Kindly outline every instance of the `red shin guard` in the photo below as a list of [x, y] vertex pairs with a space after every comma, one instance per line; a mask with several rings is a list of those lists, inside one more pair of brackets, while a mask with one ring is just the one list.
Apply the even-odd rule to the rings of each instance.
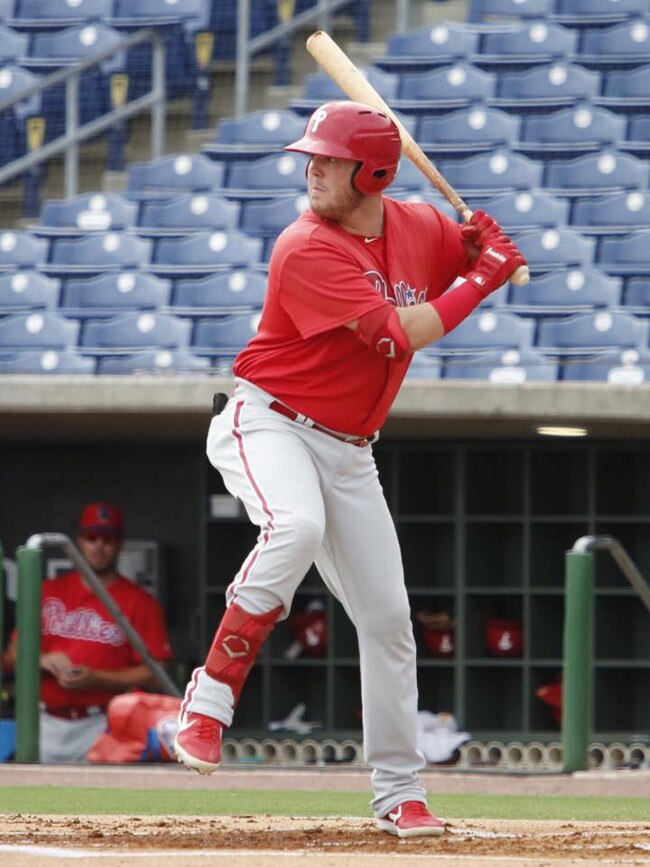
[[256, 615], [247, 612], [236, 604], [231, 604], [227, 609], [218, 627], [206, 660], [205, 669], [211, 677], [231, 687], [236, 704], [239, 698], [243, 685], [253, 665], [261, 647], [273, 628], [283, 609], [281, 605], [266, 614]]

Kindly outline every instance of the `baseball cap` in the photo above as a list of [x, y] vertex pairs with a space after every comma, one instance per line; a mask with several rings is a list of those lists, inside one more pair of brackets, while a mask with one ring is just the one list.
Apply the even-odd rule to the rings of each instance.
[[120, 508], [106, 502], [98, 502], [86, 505], [82, 511], [81, 515], [79, 528], [83, 531], [107, 531], [111, 532], [120, 537], [123, 533], [123, 514]]

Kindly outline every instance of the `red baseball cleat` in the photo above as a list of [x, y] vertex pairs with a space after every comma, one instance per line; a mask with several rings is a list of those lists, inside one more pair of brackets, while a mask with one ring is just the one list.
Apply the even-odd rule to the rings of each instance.
[[439, 819], [430, 813], [425, 804], [419, 801], [412, 800], [404, 802], [396, 807], [385, 816], [376, 820], [379, 829], [403, 838], [419, 836], [428, 836], [444, 834], [445, 829], [444, 823]]
[[211, 717], [198, 713], [188, 712], [180, 715], [178, 730], [173, 744], [177, 759], [189, 768], [197, 770], [201, 774], [210, 774], [216, 770], [220, 762], [221, 735], [223, 727], [222, 723]]

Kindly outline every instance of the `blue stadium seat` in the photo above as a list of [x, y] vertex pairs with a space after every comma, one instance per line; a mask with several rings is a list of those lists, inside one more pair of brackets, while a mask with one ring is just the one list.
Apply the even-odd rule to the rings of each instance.
[[0, 314], [40, 308], [52, 309], [58, 306], [60, 294], [60, 284], [58, 280], [49, 278], [36, 270], [24, 270], [0, 274]]
[[557, 319], [542, 320], [539, 325], [537, 346], [559, 355], [584, 354], [586, 350], [637, 348], [647, 347], [650, 323], [629, 313], [613, 310], [598, 310]]
[[398, 188], [394, 190], [389, 188], [388, 193], [391, 197], [402, 201], [416, 203], [424, 203], [432, 205], [439, 211], [454, 221], [459, 222], [460, 216], [454, 207], [433, 187], [422, 187], [415, 189]]
[[555, 7], [555, 0], [469, 0], [469, 7], [467, 20], [472, 23], [484, 23], [504, 21], [516, 21], [529, 18], [538, 19], [545, 19], [552, 13]]
[[394, 72], [424, 70], [465, 60], [478, 51], [479, 34], [476, 30], [468, 27], [464, 23], [452, 22], [444, 22], [403, 33], [394, 33], [389, 36], [386, 55], [377, 60], [378, 65], [385, 70]]
[[510, 146], [519, 136], [521, 122], [519, 118], [495, 108], [476, 105], [475, 106], [439, 115], [421, 117], [418, 126], [418, 142], [425, 152], [431, 154], [452, 153], [457, 152], [466, 155]]
[[103, 20], [110, 17], [113, 7], [113, 0], [50, 0], [15, 0], [15, 7], [13, 15], [10, 21], [11, 26], [24, 30], [44, 30], [49, 28], [58, 29], [84, 23]]
[[308, 160], [308, 156], [298, 153], [286, 153], [282, 155], [273, 155], [254, 160], [234, 161], [228, 165], [227, 185], [224, 189], [224, 195], [238, 199], [271, 197], [284, 193], [296, 193], [306, 189], [306, 180], [305, 173]]
[[555, 0], [555, 8], [551, 18], [555, 21], [572, 26], [580, 26], [601, 25], [625, 20], [633, 15], [640, 15], [648, 11], [647, 0]]
[[260, 157], [280, 152], [286, 144], [302, 137], [305, 126], [305, 119], [288, 110], [264, 110], [251, 113], [241, 118], [227, 118], [220, 121], [214, 141], [204, 145], [202, 150], [213, 159], [239, 159]]
[[433, 354], [447, 354], [457, 352], [468, 352], [488, 348], [517, 349], [531, 345], [534, 335], [535, 323], [511, 313], [494, 309], [486, 311], [478, 310], [439, 340], [427, 350]]
[[188, 348], [191, 332], [191, 322], [168, 314], [152, 312], [132, 312], [111, 319], [86, 321], [82, 330], [80, 345], [85, 354], [95, 355], [112, 354], [123, 354], [130, 350], [150, 348]]
[[650, 192], [632, 191], [634, 192], [617, 193], [608, 196], [578, 200], [573, 203], [571, 221], [572, 226], [583, 233], [599, 234], [625, 233], [635, 229], [646, 228], [650, 229]]
[[526, 110], [549, 106], [556, 108], [563, 106], [573, 106], [577, 100], [593, 100], [600, 92], [601, 85], [600, 74], [596, 71], [588, 70], [576, 63], [559, 62], [535, 67], [527, 71], [506, 72], [498, 75], [496, 97], [490, 101], [492, 105], [522, 113]]
[[496, 75], [481, 70], [470, 64], [456, 64], [435, 69], [431, 71], [406, 74], [400, 76], [399, 97], [392, 102], [392, 108], [406, 111], [448, 110], [466, 107], [480, 100], [487, 100], [494, 96], [496, 91]]
[[650, 17], [631, 17], [628, 21], [609, 27], [598, 27], [588, 28], [583, 31], [580, 43], [578, 61], [585, 65], [598, 67], [621, 68], [627, 66], [650, 62]]
[[63, 200], [48, 200], [43, 204], [40, 224], [33, 229], [34, 233], [43, 236], [68, 236], [81, 235], [94, 231], [116, 231], [129, 229], [135, 226], [137, 221], [138, 205], [115, 193], [90, 193]]
[[630, 275], [650, 275], [650, 230], [640, 230], [621, 237], [604, 238], [600, 241], [598, 255], [599, 266], [609, 274]]
[[13, 270], [17, 268], [31, 268], [46, 265], [50, 243], [45, 239], [37, 238], [33, 234], [23, 231], [9, 231], [0, 232], [0, 271]]
[[635, 277], [629, 278], [626, 282], [624, 297], [624, 304], [626, 309], [638, 315], [648, 315], [650, 312], [650, 275], [643, 277]]
[[[26, 153], [28, 144], [26, 129], [31, 117], [40, 116], [42, 112], [42, 99], [38, 93], [33, 96], [16, 104], [10, 109], [0, 112], [0, 166], [8, 163]], [[0, 102], [24, 91], [33, 85], [37, 84], [39, 77], [16, 65], [10, 64], [0, 68]], [[0, 31], [0, 47], [3, 35]]]
[[237, 230], [227, 232], [198, 232], [182, 238], [162, 239], [157, 241], [151, 271], [160, 274], [200, 274], [210, 272], [215, 269], [229, 269], [233, 267], [247, 267], [261, 262], [263, 246], [261, 239], [252, 238]]
[[0, 62], [5, 63], [8, 61], [18, 61], [22, 58], [26, 57], [29, 49], [29, 36], [6, 26], [7, 17], [2, 14], [2, 8], [0, 4], [0, 22], [4, 22], [0, 26]]
[[59, 350], [53, 349], [24, 350], [10, 353], [4, 351], [0, 352], [0, 374], [94, 374], [96, 365], [94, 359], [82, 356], [74, 349], [65, 349]]
[[67, 280], [64, 285], [61, 302], [61, 310], [66, 316], [81, 318], [114, 316], [129, 310], [155, 309], [169, 305], [171, 296], [171, 282], [137, 270], [104, 273], [92, 278]]
[[650, 116], [646, 115], [632, 116], [629, 123], [628, 138], [623, 146], [626, 151], [646, 157], [650, 152]]
[[118, 375], [151, 374], [165, 375], [191, 372], [192, 373], [208, 372], [211, 366], [209, 358], [199, 357], [188, 349], [181, 348], [177, 349], [165, 349], [143, 350], [136, 353], [125, 355], [111, 355], [100, 357], [97, 362], [97, 373], [105, 375]]
[[635, 112], [641, 108], [648, 109], [650, 105], [650, 63], [645, 65], [622, 70], [611, 70], [604, 73], [603, 80], [602, 95], [595, 98], [594, 103], [618, 112], [624, 111]]
[[481, 208], [494, 217], [507, 233], [525, 231], [526, 229], [555, 227], [564, 225], [568, 222], [569, 210], [569, 200], [556, 198], [542, 189], [531, 189], [530, 191], [508, 192], [481, 202]]
[[164, 201], [143, 202], [141, 208], [138, 233], [149, 237], [184, 234], [190, 231], [225, 231], [237, 228], [240, 218], [240, 208], [239, 203], [231, 201], [217, 194], [193, 193], [183, 193]]
[[491, 350], [467, 357], [451, 357], [445, 363], [443, 376], [447, 379], [473, 379], [486, 380], [496, 384], [518, 384], [528, 381], [554, 382], [558, 379], [559, 363], [537, 351], [528, 347], [523, 347], [519, 349]]
[[546, 163], [544, 186], [548, 192], [560, 196], [571, 196], [601, 195], [610, 192], [648, 188], [649, 168], [647, 163], [632, 155], [615, 151], [602, 151], [602, 152], [569, 159], [551, 160]]
[[225, 169], [223, 163], [215, 162], [200, 154], [172, 154], [144, 163], [131, 163], [128, 170], [127, 183], [127, 197], [134, 199], [169, 199], [172, 195], [182, 192], [208, 192], [221, 190], [224, 184]]
[[630, 386], [642, 384], [650, 380], [650, 352], [646, 349], [625, 349], [608, 351], [585, 357], [571, 357], [563, 359], [561, 379], [568, 381], [604, 381], [616, 386]]
[[426, 189], [430, 186], [422, 173], [408, 158], [402, 157], [399, 163], [397, 173], [391, 185], [387, 188], [386, 193], [391, 196], [397, 195], [400, 192], [418, 192]]
[[260, 313], [237, 314], [220, 318], [199, 319], [196, 323], [192, 344], [195, 352], [202, 355], [222, 356], [241, 350], [256, 333], [259, 325]]
[[579, 268], [593, 263], [595, 252], [595, 239], [584, 236], [570, 228], [562, 227], [542, 230], [537, 230], [525, 232], [512, 237], [528, 262], [531, 271], [542, 272], [571, 268]]
[[[326, 101], [343, 99], [347, 98], [345, 94], [327, 73], [311, 73], [304, 78], [303, 97], [290, 101], [291, 108], [299, 114], [309, 114], [319, 106]], [[399, 75], [386, 72], [375, 66], [360, 66], [360, 70], [374, 88], [386, 101], [391, 102], [398, 97], [399, 81]]]
[[148, 265], [151, 259], [152, 242], [126, 233], [110, 232], [97, 232], [81, 238], [53, 240], [50, 261], [44, 268], [47, 272], [62, 275], [80, 273], [92, 274], [105, 270], [120, 270]]
[[484, 154], [464, 159], [440, 161], [439, 169], [448, 182], [463, 195], [482, 196], [517, 190], [528, 190], [541, 186], [543, 167], [542, 163], [530, 159], [524, 155], [504, 150], [489, 154]]
[[242, 229], [247, 233], [264, 241], [264, 247], [263, 260], [268, 261], [272, 246], [280, 232], [292, 222], [309, 207], [309, 200], [307, 194], [302, 194], [295, 196], [287, 196], [258, 201], [253, 200], [244, 204], [242, 215]]
[[10, 315], [0, 319], [0, 350], [19, 349], [63, 349], [76, 346], [80, 323], [76, 321], [67, 319], [57, 313], [47, 310]]
[[569, 314], [588, 311], [596, 307], [617, 307], [621, 304], [622, 290], [622, 278], [605, 275], [602, 271], [589, 267], [565, 270], [534, 276], [528, 284], [523, 286], [512, 285], [510, 290], [509, 309], [520, 314], [549, 316], [555, 314]]
[[483, 33], [480, 45], [480, 54], [474, 58], [474, 62], [484, 68], [500, 69], [506, 66], [528, 67], [532, 64], [548, 63], [563, 59], [573, 59], [578, 48], [578, 33], [574, 30], [540, 20], [533, 20], [506, 27], [494, 28]]
[[627, 119], [606, 109], [582, 105], [542, 115], [531, 115], [524, 118], [521, 139], [516, 148], [525, 153], [539, 157], [556, 153], [577, 155], [600, 150], [607, 147], [617, 147], [626, 137]]
[[184, 316], [207, 316], [213, 314], [230, 314], [260, 310], [266, 293], [267, 281], [265, 274], [244, 269], [237, 269], [200, 278], [178, 280], [175, 284], [171, 311]]
[[415, 353], [407, 372], [406, 378], [410, 380], [425, 380], [440, 379], [442, 375], [442, 359], [422, 351]]

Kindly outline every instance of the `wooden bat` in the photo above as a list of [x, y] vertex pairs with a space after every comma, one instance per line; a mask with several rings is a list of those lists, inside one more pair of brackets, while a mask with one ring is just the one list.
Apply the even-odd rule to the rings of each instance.
[[[472, 212], [464, 201], [440, 173], [383, 99], [355, 65], [325, 31], [316, 31], [307, 38], [306, 48], [316, 61], [352, 100], [364, 103], [383, 112], [394, 121], [399, 131], [402, 144], [402, 151], [418, 168], [434, 187], [440, 191], [466, 222], [471, 218]], [[528, 284], [530, 277], [528, 266], [520, 266], [509, 279], [518, 286]]]

